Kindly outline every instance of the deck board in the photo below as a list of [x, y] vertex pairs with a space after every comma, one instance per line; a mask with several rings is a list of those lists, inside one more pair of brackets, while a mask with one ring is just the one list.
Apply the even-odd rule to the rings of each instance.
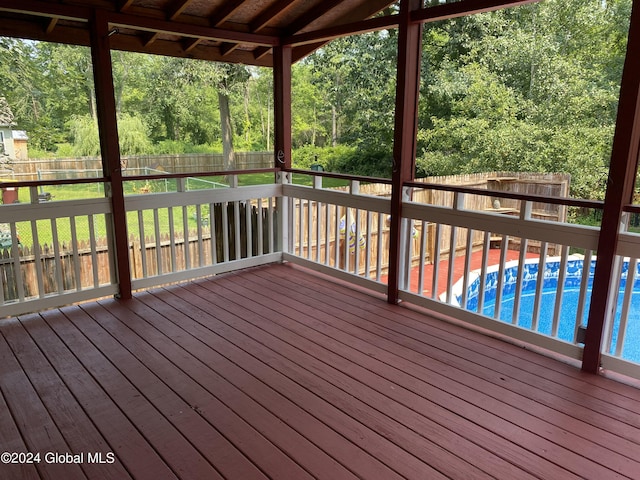
[[436, 319], [415, 308], [388, 305], [384, 300], [291, 265], [273, 265], [138, 293], [130, 301], [108, 299], [0, 322], [0, 438], [6, 450], [115, 453], [114, 464], [76, 464], [0, 465], [0, 478], [96, 478], [356, 479], [457, 479], [640, 478], [640, 390], [608, 379], [585, 374], [574, 367], [514, 345]]

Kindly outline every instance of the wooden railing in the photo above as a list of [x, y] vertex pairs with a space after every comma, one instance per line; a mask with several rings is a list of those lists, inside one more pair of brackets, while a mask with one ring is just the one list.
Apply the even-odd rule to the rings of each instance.
[[[22, 185], [29, 187], [31, 203], [2, 205], [0, 225], [10, 233], [11, 245], [6, 245], [0, 254], [0, 271], [2, 287], [0, 291], [0, 305], [2, 316], [16, 315], [27, 312], [116, 294], [118, 290], [115, 273], [113, 252], [105, 238], [111, 224], [111, 208], [109, 200], [105, 198], [39, 203], [38, 185]], [[28, 244], [21, 244], [28, 238]]]
[[177, 191], [173, 192], [127, 196], [125, 203], [129, 224], [130, 258], [133, 288], [138, 289], [205, 276], [281, 260], [280, 243], [278, 237], [279, 227], [276, 209], [277, 198], [281, 196], [281, 187], [277, 184], [237, 187], [237, 174], [232, 174], [227, 176], [232, 188], [186, 191], [185, 178], [179, 178]]
[[[400, 300], [575, 358], [580, 358], [590, 295], [590, 274], [597, 259], [599, 228], [573, 224], [538, 215], [533, 206], [548, 203], [565, 210], [598, 211], [603, 203], [415, 182], [406, 184], [402, 212]], [[125, 196], [131, 281], [135, 290], [277, 261], [291, 261], [384, 294], [393, 286], [388, 285], [391, 201], [387, 196], [368, 195], [365, 191], [386, 190], [389, 180], [311, 172], [278, 172], [278, 179], [272, 184], [238, 187], [237, 172], [228, 172], [229, 188], [187, 191], [185, 175], [162, 174], [148, 178], [175, 182], [173, 191]], [[118, 292], [110, 232], [112, 210], [108, 198], [40, 203], [39, 182], [27, 182], [32, 203], [1, 206], [2, 223], [7, 225], [13, 238], [27, 232], [35, 245], [41, 245], [45, 236], [50, 239], [46, 249], [14, 244], [0, 258], [2, 316], [6, 316], [114, 294]], [[613, 306], [619, 291], [622, 305], [617, 314], [613, 308], [603, 347], [603, 367], [640, 377], [638, 365], [627, 360], [625, 351], [640, 338], [640, 325], [633, 287], [640, 287], [640, 234], [623, 231], [617, 247], [622, 283], [611, 287]], [[448, 193], [446, 205], [424, 204], [418, 192], [432, 189]], [[322, 177], [339, 177], [349, 185], [344, 191], [322, 188]], [[312, 176], [312, 187], [293, 184], [292, 175]], [[510, 209], [497, 208], [496, 198], [511, 201]], [[102, 179], [85, 183], [98, 183], [103, 190], [108, 184]], [[573, 304], [568, 327], [566, 305]], [[99, 231], [107, 234], [101, 248]], [[88, 228], [86, 240], [77, 232]], [[637, 215], [636, 207], [628, 207], [627, 212]], [[490, 198], [489, 202], [476, 200], [478, 196]], [[525, 297], [531, 306], [522, 307]], [[477, 205], [492, 205], [478, 210]]]
[[[285, 182], [282, 193], [287, 200], [287, 248], [283, 258], [348, 280], [380, 292], [386, 292], [386, 275], [389, 264], [389, 238], [388, 217], [390, 213], [390, 202], [387, 198], [365, 195], [360, 192], [360, 179], [344, 176], [339, 177], [349, 182], [349, 191], [343, 191], [321, 188], [322, 175], [314, 175], [313, 187], [306, 187]], [[387, 182], [384, 180], [374, 180], [374, 182]]]
[[[640, 239], [640, 234], [629, 232], [629, 222], [622, 227], [617, 247], [617, 280], [610, 290], [612, 293], [610, 297], [611, 306], [609, 310], [610, 314], [605, 323], [605, 340], [603, 344], [602, 366], [607, 369], [631, 376], [638, 377], [637, 366], [629, 364], [628, 359], [632, 358], [636, 363], [640, 363], [640, 292]], [[640, 214], [640, 208], [630, 206], [627, 211], [635, 215]]]

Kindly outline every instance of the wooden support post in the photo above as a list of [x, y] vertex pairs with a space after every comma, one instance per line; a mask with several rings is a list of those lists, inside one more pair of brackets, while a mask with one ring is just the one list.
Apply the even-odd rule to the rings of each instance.
[[617, 299], [617, 292], [609, 292], [615, 271], [616, 250], [624, 205], [632, 203], [634, 182], [638, 166], [638, 158], [640, 143], [640, 65], [637, 61], [640, 51], [640, 6], [638, 2], [633, 2], [627, 50], [622, 79], [616, 125], [601, 227], [597, 252], [597, 256], [583, 357], [582, 368], [585, 372], [598, 373], [600, 365], [600, 358], [605, 324]]
[[291, 127], [292, 123], [291, 104], [291, 83], [292, 75], [291, 71], [292, 61], [292, 50], [290, 46], [280, 46], [273, 49], [274, 98], [275, 145], [275, 164], [276, 168], [286, 169], [291, 167], [291, 150], [292, 146]]
[[109, 45], [109, 27], [105, 12], [96, 9], [93, 14], [91, 25], [91, 51], [93, 66], [99, 132], [104, 176], [110, 181], [111, 198], [113, 213], [111, 245], [115, 255], [117, 280], [119, 287], [119, 298], [131, 298], [131, 280], [126, 216], [117, 124], [111, 57]]
[[420, 0], [403, 0], [401, 4], [398, 41], [397, 79], [392, 181], [389, 272], [388, 281], [388, 302], [393, 304], [398, 303], [402, 261], [401, 240], [403, 189], [404, 182], [414, 179], [419, 87], [421, 52], [421, 24], [410, 22], [411, 13], [421, 8]]
[[[281, 172], [282, 170], [291, 168], [292, 132], [291, 94], [292, 76], [291, 68], [292, 64], [292, 51], [291, 46], [279, 46], [273, 48], [274, 102], [274, 121], [275, 137], [274, 141], [275, 155], [275, 167], [280, 169], [279, 176], [276, 172], [276, 180], [283, 183], [290, 181], [290, 173]], [[287, 252], [291, 247], [290, 242], [293, 233], [290, 229], [290, 223], [294, 219], [290, 217], [289, 204], [286, 198], [278, 198], [276, 208], [281, 224], [278, 228], [278, 247]]]

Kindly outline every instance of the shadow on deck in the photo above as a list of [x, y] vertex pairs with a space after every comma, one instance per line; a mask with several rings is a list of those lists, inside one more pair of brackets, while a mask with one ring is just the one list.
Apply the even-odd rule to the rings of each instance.
[[274, 265], [141, 293], [129, 301], [105, 300], [0, 322], [0, 442], [4, 451], [39, 453], [39, 464], [0, 464], [0, 478], [215, 479], [379, 479], [500, 478], [505, 479], [640, 478], [640, 390], [602, 377], [585, 374], [571, 366], [487, 336], [458, 327], [337, 284], [291, 265]]

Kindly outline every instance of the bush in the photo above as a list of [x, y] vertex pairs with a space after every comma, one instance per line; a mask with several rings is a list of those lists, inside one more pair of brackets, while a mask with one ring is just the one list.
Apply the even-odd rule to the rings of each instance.
[[292, 152], [294, 168], [310, 169], [312, 164], [320, 164], [325, 171], [368, 176], [391, 177], [392, 157], [390, 152], [372, 149], [366, 150], [344, 145], [334, 147], [325, 147], [307, 146], [296, 149]]

